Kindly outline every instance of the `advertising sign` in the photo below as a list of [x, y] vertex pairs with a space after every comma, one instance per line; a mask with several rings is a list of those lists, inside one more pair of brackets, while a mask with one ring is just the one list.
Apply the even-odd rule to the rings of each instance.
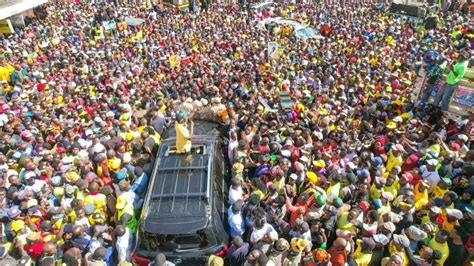
[[4, 19], [6, 20], [0, 20], [0, 33], [12, 33], [14, 32], [13, 27], [9, 19]]

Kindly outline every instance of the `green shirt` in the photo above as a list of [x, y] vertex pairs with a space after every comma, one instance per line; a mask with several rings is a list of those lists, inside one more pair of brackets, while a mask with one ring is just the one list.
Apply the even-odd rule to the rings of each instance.
[[464, 60], [466, 61], [456, 63], [453, 68], [453, 69], [457, 74], [457, 76], [455, 75], [453, 71], [450, 71], [447, 77], [446, 83], [450, 85], [452, 85], [456, 84], [462, 79], [466, 72], [469, 62], [468, 60]]

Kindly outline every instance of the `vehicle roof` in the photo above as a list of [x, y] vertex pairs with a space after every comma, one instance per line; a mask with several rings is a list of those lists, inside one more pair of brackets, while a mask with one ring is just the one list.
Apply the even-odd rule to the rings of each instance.
[[210, 194], [212, 184], [211, 179], [212, 175], [211, 170], [211, 165], [215, 143], [219, 139], [216, 135], [206, 136], [201, 135], [192, 137], [192, 147], [205, 146], [205, 152], [202, 154], [194, 153], [182, 155], [178, 154], [172, 154], [166, 155], [169, 148], [175, 145], [175, 138], [170, 138], [163, 141], [160, 147], [147, 194], [148, 203], [143, 218], [143, 224], [145, 231], [158, 234], [189, 234], [206, 227], [209, 219], [211, 195]]

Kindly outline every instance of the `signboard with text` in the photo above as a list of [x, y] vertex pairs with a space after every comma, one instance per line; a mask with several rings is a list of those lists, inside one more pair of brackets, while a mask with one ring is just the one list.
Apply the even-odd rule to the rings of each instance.
[[0, 20], [0, 33], [12, 33], [14, 32], [13, 27], [9, 19], [4, 19], [6, 20]]

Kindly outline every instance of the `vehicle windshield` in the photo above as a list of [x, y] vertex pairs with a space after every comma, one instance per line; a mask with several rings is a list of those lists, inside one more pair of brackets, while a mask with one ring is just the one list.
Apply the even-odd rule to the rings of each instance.
[[195, 249], [204, 249], [213, 246], [217, 244], [217, 240], [211, 229], [207, 229], [198, 231], [194, 234], [176, 235], [152, 234], [154, 233], [143, 232], [140, 237], [139, 250], [141, 251], [156, 252], [154, 251], [169, 252], [177, 252], [190, 250]]

